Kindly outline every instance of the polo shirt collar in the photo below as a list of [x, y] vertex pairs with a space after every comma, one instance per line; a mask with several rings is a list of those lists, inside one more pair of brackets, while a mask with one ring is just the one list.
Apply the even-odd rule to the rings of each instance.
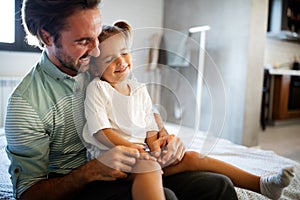
[[42, 54], [41, 59], [39, 63], [42, 70], [44, 71], [48, 74], [55, 79], [59, 81], [63, 81], [65, 79], [73, 79], [73, 77], [66, 74], [59, 70], [50, 60], [45, 51], [43, 51]]

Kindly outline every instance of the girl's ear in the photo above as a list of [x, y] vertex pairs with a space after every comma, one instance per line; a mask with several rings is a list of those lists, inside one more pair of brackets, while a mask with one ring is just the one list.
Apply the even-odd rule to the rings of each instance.
[[53, 37], [50, 35], [51, 34], [44, 29], [41, 29], [40, 33], [40, 37], [43, 43], [48, 46], [51, 46], [53, 42]]
[[98, 69], [94, 64], [90, 63], [90, 68], [89, 69], [91, 73], [94, 77], [100, 77], [101, 74]]

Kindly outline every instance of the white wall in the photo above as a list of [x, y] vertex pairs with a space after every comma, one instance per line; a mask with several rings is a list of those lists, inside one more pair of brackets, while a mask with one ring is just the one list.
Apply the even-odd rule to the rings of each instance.
[[150, 0], [152, 1], [144, 0], [103, 0], [100, 7], [102, 15], [103, 24], [111, 24], [116, 21], [122, 19], [127, 21], [131, 24], [133, 28], [154, 27], [162, 27], [163, 18], [163, 4], [164, 0]]
[[286, 66], [290, 65], [293, 61], [295, 55], [297, 58], [299, 62], [300, 60], [300, 43], [291, 42], [282, 40], [277, 40], [269, 38], [268, 38], [266, 42], [265, 57], [265, 64], [271, 64], [269, 65], [279, 66], [281, 65]]
[[[225, 124], [222, 128], [222, 137], [229, 139], [234, 142], [250, 146], [257, 145], [259, 126], [260, 107], [264, 61], [264, 49], [266, 33], [268, 0], [228, 0], [224, 1], [216, 0], [191, 0], [187, 1], [175, 0], [165, 0], [164, 25], [168, 28], [179, 30], [187, 29], [192, 26], [205, 25], [211, 26], [211, 30], [207, 31], [207, 51], [214, 63], [206, 63], [206, 70], [215, 64], [220, 72], [225, 86], [226, 98], [224, 102], [221, 98], [219, 103], [226, 106]], [[204, 97], [200, 121], [202, 126], [210, 123], [210, 119], [204, 116], [208, 113], [205, 109], [209, 108], [210, 101], [210, 97]], [[187, 115], [196, 107], [186, 109]], [[204, 78], [208, 79], [212, 79], [215, 77], [209, 77], [204, 73]]]
[[249, 146], [258, 144], [258, 139], [259, 133], [261, 129], [260, 124], [260, 115], [261, 107], [263, 74], [265, 51], [266, 36], [268, 11], [268, 0], [251, 0], [251, 7], [250, 24], [248, 46], [248, 61], [246, 81], [246, 94], [244, 114], [244, 121], [242, 143]]
[[24, 76], [38, 60], [40, 56], [40, 53], [24, 53], [20, 52], [4, 51], [0, 51], [0, 76], [14, 77], [16, 76], [17, 77]]

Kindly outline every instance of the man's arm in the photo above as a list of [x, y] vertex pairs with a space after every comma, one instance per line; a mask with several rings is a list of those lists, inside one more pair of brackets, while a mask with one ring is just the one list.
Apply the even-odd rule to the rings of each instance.
[[52, 178], [40, 181], [36, 183], [28, 189], [22, 194], [21, 199], [28, 199], [32, 200], [37, 199], [71, 199], [77, 196], [87, 183], [99, 180], [106, 181], [112, 181], [118, 178], [126, 178], [127, 174], [120, 171], [131, 171], [132, 167], [136, 161], [135, 159], [139, 157], [139, 152], [135, 149], [130, 148], [122, 146], [118, 146], [106, 152], [96, 159], [92, 160], [88, 162], [84, 165], [74, 170], [65, 176], [57, 178]]

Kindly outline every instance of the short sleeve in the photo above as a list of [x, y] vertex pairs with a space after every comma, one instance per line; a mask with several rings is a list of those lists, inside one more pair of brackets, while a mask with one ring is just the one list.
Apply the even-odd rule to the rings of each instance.
[[85, 114], [87, 122], [88, 132], [89, 130], [90, 135], [92, 135], [98, 131], [103, 129], [106, 128], [111, 128], [111, 126], [107, 113], [107, 105], [110, 97], [108, 93], [106, 91], [105, 87], [101, 82], [103, 81], [95, 81], [95, 80], [91, 82], [87, 88], [86, 95], [85, 104]]
[[7, 142], [6, 152], [11, 162], [9, 169], [13, 186], [14, 194], [15, 198], [19, 198], [24, 191], [41, 179], [46, 179], [48, 173], [49, 155], [49, 136], [46, 134], [38, 115], [30, 105], [20, 97], [11, 97], [11, 98], [8, 104], [5, 126], [5, 131]]

